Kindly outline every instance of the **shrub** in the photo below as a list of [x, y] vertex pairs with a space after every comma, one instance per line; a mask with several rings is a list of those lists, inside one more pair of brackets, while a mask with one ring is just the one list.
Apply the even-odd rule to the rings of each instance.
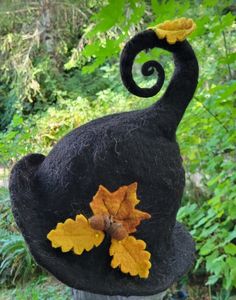
[[6, 189], [0, 189], [0, 228], [1, 226], [0, 235], [0, 284], [7, 286], [14, 285], [18, 282], [23, 283], [32, 278], [32, 276], [36, 275], [42, 272], [37, 266], [34, 261], [30, 253], [22, 236], [18, 233], [13, 217], [10, 207], [9, 195]]

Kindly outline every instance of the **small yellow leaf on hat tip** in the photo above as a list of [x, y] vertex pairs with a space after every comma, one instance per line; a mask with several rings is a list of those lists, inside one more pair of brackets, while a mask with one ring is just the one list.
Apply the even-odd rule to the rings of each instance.
[[172, 21], [168, 20], [155, 26], [147, 28], [154, 30], [159, 39], [163, 39], [166, 38], [167, 42], [170, 44], [174, 44], [178, 41], [183, 42], [188, 35], [189, 35], [196, 29], [196, 25], [194, 21], [192, 19], [182, 17], [184, 18], [180, 18], [172, 20]]

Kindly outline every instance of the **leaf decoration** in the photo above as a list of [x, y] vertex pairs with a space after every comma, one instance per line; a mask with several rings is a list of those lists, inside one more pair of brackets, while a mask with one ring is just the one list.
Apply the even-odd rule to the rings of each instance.
[[140, 201], [137, 197], [137, 183], [135, 182], [127, 186], [123, 186], [113, 192], [108, 191], [104, 186], [100, 185], [98, 190], [90, 204], [92, 210], [94, 215], [88, 219], [81, 214], [76, 216], [76, 220], [70, 219], [66, 219], [64, 223], [58, 223], [56, 227], [48, 233], [47, 237], [51, 242], [52, 248], [61, 248], [61, 252], [67, 252], [72, 250], [76, 255], [81, 255], [84, 250], [89, 251], [95, 246], [99, 246], [102, 242], [105, 236], [104, 232], [108, 233], [111, 238], [110, 255], [113, 256], [111, 263], [112, 268], [119, 267], [122, 273], [130, 273], [131, 277], [139, 275], [140, 278], [147, 278], [151, 267], [150, 259], [151, 255], [146, 249], [146, 243], [142, 240], [138, 240], [134, 237], [127, 234], [136, 231], [136, 228], [142, 220], [150, 218], [151, 215], [135, 208]]
[[146, 243], [142, 240], [136, 240], [134, 236], [129, 236], [121, 241], [119, 241], [112, 239], [111, 247], [109, 251], [111, 256], [113, 256], [111, 263], [112, 268], [116, 268], [119, 267], [123, 273], [128, 273], [132, 276], [139, 275], [140, 278], [147, 278], [149, 274], [149, 269], [151, 268], [151, 264], [150, 260], [151, 254], [147, 251], [145, 251]]
[[136, 227], [140, 224], [141, 220], [148, 219], [152, 216], [145, 212], [139, 210], [134, 207], [141, 201], [137, 199], [137, 193], [136, 195], [137, 188], [137, 184], [136, 182], [126, 186], [122, 186], [117, 191], [111, 192], [104, 187], [105, 186], [100, 185], [98, 190], [96, 194], [93, 198], [92, 202], [89, 203], [94, 215], [107, 215], [112, 216], [115, 222], [120, 223], [124, 226], [128, 233], [132, 233], [136, 231]]
[[103, 231], [95, 230], [91, 227], [87, 219], [81, 214], [76, 216], [76, 220], [70, 219], [66, 219], [65, 223], [58, 223], [55, 229], [50, 231], [46, 237], [51, 241], [53, 248], [57, 248], [61, 247], [62, 252], [67, 252], [71, 250], [77, 255], [81, 255], [84, 250], [89, 251], [95, 246], [99, 246], [102, 242], [104, 238], [104, 234]]
[[196, 29], [196, 25], [193, 21], [192, 19], [184, 18], [180, 18], [172, 21], [166, 21], [163, 23], [159, 24], [155, 27], [151, 27], [150, 29], [154, 30], [159, 38], [162, 39], [166, 38], [168, 43], [170, 44], [174, 44], [178, 41], [183, 41], [190, 34]]

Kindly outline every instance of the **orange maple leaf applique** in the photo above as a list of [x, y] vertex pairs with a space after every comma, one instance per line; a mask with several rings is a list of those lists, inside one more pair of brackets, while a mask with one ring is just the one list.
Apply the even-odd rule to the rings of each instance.
[[113, 192], [111, 192], [104, 187], [105, 186], [100, 185], [98, 190], [92, 201], [89, 203], [94, 215], [107, 215], [112, 217], [114, 222], [122, 224], [128, 233], [132, 233], [136, 231], [136, 227], [139, 225], [142, 220], [149, 219], [151, 215], [135, 208], [140, 201], [137, 197], [136, 190], [137, 192], [137, 184], [136, 182], [127, 186], [123, 186]]

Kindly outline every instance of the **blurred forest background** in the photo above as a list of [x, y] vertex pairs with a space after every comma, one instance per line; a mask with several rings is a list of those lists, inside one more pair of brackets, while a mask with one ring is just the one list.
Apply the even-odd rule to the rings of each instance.
[[[200, 79], [197, 91], [186, 113], [177, 133], [186, 172], [187, 184], [178, 219], [187, 226], [196, 242], [197, 252], [197, 260], [195, 266], [188, 275], [183, 278], [179, 284], [187, 289], [190, 299], [217, 300], [235, 299], [236, 277], [236, 170], [235, 166], [236, 126], [236, 3], [231, 0], [139, 0], [65, 0], [61, 1], [51, 0], [30, 1], [26, 0], [0, 0], [0, 190], [0, 299], [58, 299], [71, 299], [71, 292], [37, 266], [31, 256], [13, 220], [7, 186], [7, 178], [12, 164], [27, 153], [36, 152], [47, 154], [56, 142], [69, 131], [91, 120], [110, 113], [147, 107], [157, 100], [158, 96], [150, 99], [140, 99], [129, 94], [122, 85], [119, 74], [119, 54], [126, 41], [137, 32], [168, 19], [172, 19], [183, 16], [193, 18], [197, 25], [197, 29], [189, 38], [198, 58], [200, 67]], [[144, 79], [140, 74], [140, 65], [151, 58], [161, 62], [166, 72], [167, 85], [173, 71], [173, 60], [169, 54], [157, 48], [147, 53], [140, 53], [134, 67], [134, 74], [137, 81], [141, 86], [150, 86], [155, 78]], [[173, 286], [172, 292], [178, 288]]]

